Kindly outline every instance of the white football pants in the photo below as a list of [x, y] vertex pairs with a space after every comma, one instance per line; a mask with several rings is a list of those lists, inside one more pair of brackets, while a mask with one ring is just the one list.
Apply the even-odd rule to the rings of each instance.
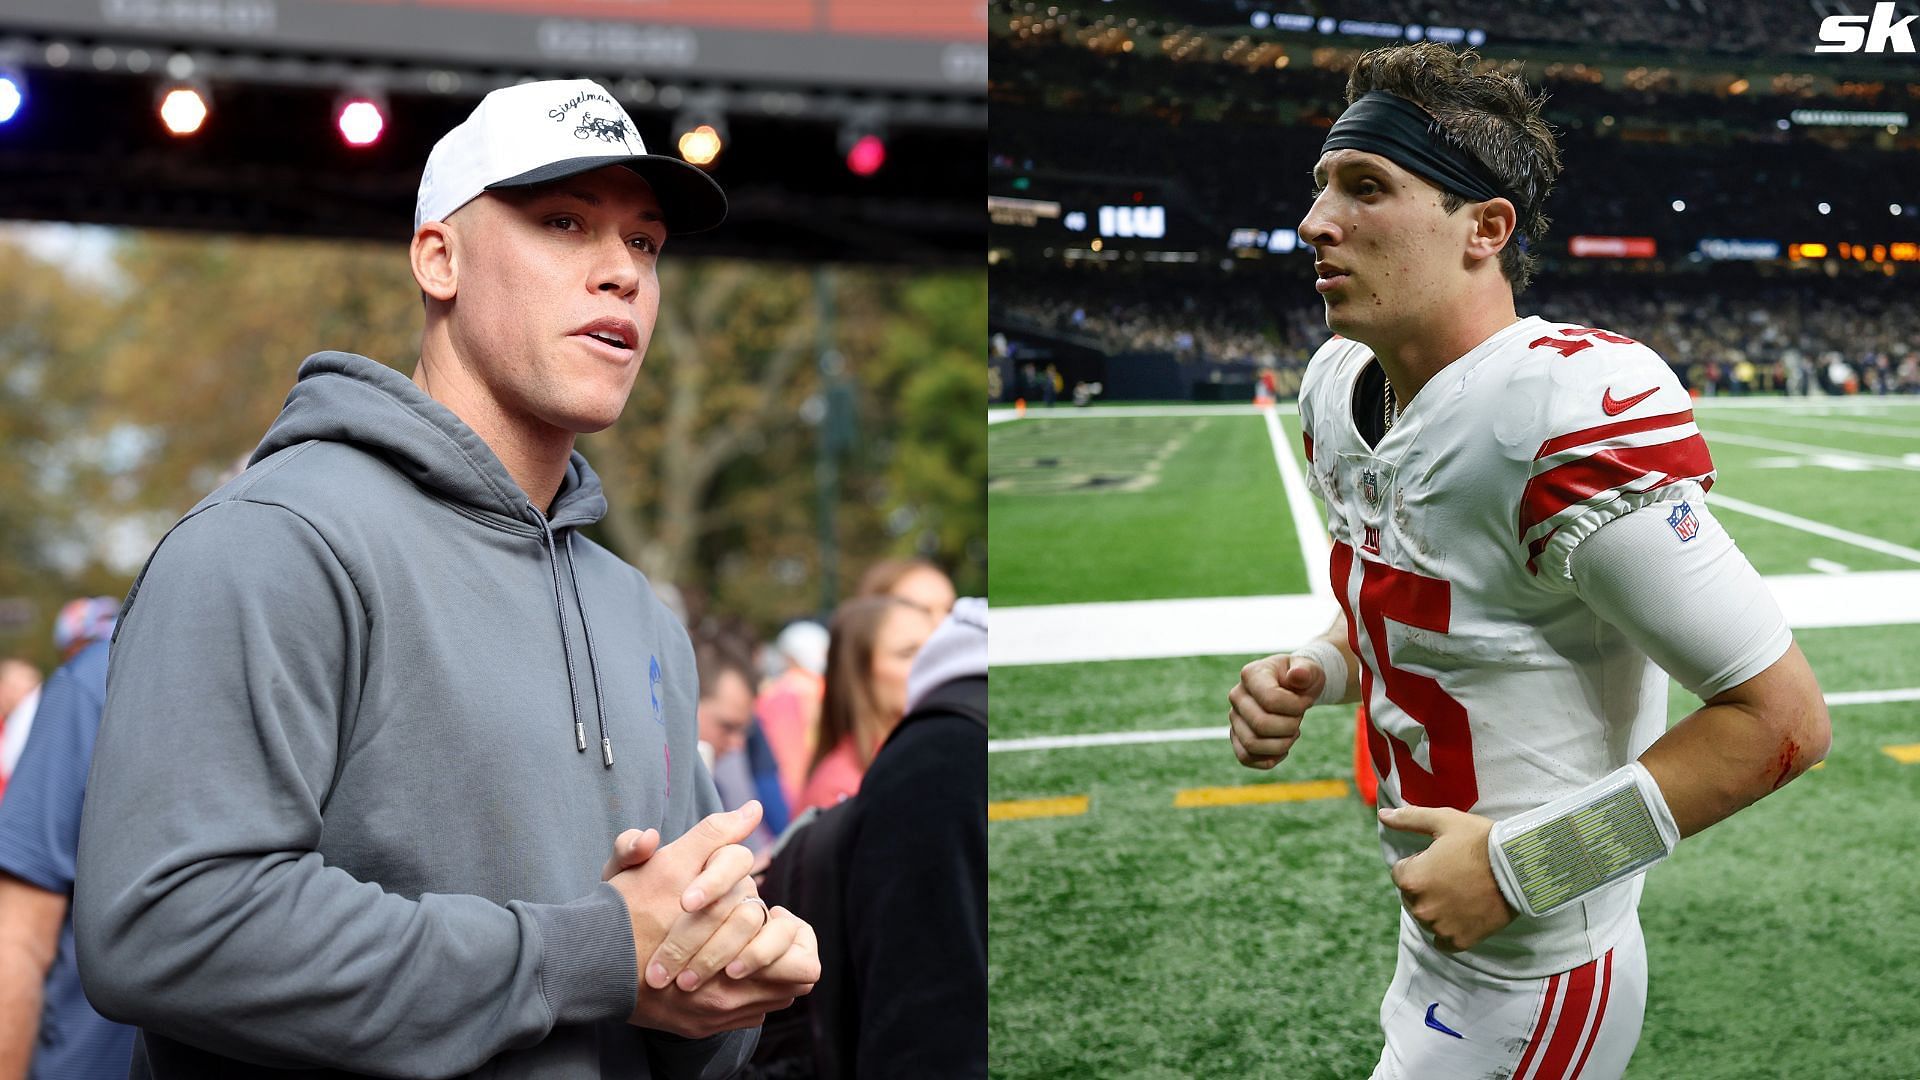
[[1570, 971], [1538, 979], [1508, 980], [1479, 973], [1432, 949], [1403, 910], [1396, 971], [1380, 1010], [1386, 1043], [1371, 1080], [1473, 1080], [1495, 1076], [1521, 1080], [1619, 1080], [1641, 1033], [1647, 986], [1646, 948], [1637, 917], [1617, 945], [1595, 960]]

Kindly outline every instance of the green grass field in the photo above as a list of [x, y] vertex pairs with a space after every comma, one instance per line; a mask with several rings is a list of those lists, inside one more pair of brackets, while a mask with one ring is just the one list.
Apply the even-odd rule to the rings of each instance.
[[[1084, 795], [1085, 811], [991, 824], [991, 1066], [994, 1077], [1364, 1077], [1379, 1053], [1378, 1002], [1392, 971], [1396, 903], [1366, 809], [1352, 796], [1240, 805], [1176, 806], [1178, 792], [1352, 779], [1352, 709], [1316, 710], [1291, 758], [1271, 774], [1239, 768], [1224, 738], [993, 752], [989, 794], [995, 804]], [[1920, 765], [1903, 763], [1883, 748], [1920, 745], [1920, 700], [1833, 705], [1834, 744], [1825, 766], [1695, 838], [1650, 874], [1641, 912], [1652, 968], [1645, 1028], [1629, 1077], [1920, 1077], [1920, 992], [1909, 985], [1920, 962]], [[1190, 417], [1016, 421], [991, 429], [995, 605], [1306, 592], [1287, 502], [1260, 418], [1223, 414], [1198, 425]], [[1722, 473], [1714, 492], [1895, 546], [1920, 547], [1920, 455], [1920, 406], [1874, 403], [1841, 413], [1703, 407], [1699, 413]], [[1218, 727], [1243, 656], [1223, 656], [996, 667], [991, 730], [994, 740]], [[1920, 624], [1797, 631], [1828, 694], [1920, 688]], [[1918, 561], [1728, 510], [1718, 516], [1765, 575], [1920, 569]], [[1045, 494], [1014, 472], [1051, 458], [1108, 481], [1091, 490], [1054, 475]], [[1161, 485], [1128, 489], [1125, 464], [1159, 458]], [[1195, 567], [1176, 543], [1234, 552]], [[1669, 715], [1677, 720], [1698, 703], [1675, 687]], [[1254, 507], [1270, 514], [1253, 528], [1245, 515]]]
[[1128, 417], [1123, 415], [1095, 420], [1036, 419], [995, 429], [990, 440], [990, 538], [1013, 556], [997, 556], [990, 594], [995, 604], [1038, 604], [1094, 599], [1130, 600], [1275, 592], [1303, 575], [1299, 546], [1284, 541], [1292, 535], [1291, 514], [1277, 484], [1271, 445], [1258, 417]]

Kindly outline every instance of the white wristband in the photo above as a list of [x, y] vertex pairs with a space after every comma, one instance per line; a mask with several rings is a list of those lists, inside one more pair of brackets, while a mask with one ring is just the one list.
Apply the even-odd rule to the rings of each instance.
[[1640, 873], [1671, 853], [1680, 835], [1660, 789], [1646, 768], [1635, 761], [1572, 793], [1495, 824], [1488, 837], [1489, 858], [1497, 884], [1508, 903], [1520, 914], [1537, 917], [1551, 914], [1592, 893]]
[[1309, 659], [1320, 665], [1325, 673], [1325, 684], [1313, 704], [1318, 705], [1337, 704], [1344, 698], [1349, 678], [1349, 666], [1340, 650], [1333, 642], [1325, 638], [1317, 638], [1307, 644], [1291, 651], [1290, 658]]

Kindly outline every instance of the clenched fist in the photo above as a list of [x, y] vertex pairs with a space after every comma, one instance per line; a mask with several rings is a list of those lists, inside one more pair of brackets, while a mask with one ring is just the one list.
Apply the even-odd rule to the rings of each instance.
[[1230, 710], [1229, 719], [1232, 747], [1239, 763], [1252, 768], [1271, 769], [1286, 757], [1299, 735], [1301, 719], [1306, 709], [1314, 704], [1326, 684], [1326, 674], [1317, 660], [1287, 654], [1277, 654], [1245, 665], [1238, 683], [1229, 693]]

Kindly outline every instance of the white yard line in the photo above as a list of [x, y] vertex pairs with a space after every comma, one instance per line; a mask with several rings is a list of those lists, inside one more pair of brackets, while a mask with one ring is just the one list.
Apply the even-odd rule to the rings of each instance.
[[1047, 736], [1013, 739], [988, 740], [989, 753], [995, 752], [1161, 743], [1185, 741], [1201, 741], [1220, 738], [1225, 730], [1222, 726], [1154, 731], [1113, 732], [1081, 735]]
[[[1125, 745], [1218, 740], [1224, 745], [1227, 740], [1224, 725], [1152, 731], [1117, 732], [988, 740], [988, 752], [993, 753]], [[1920, 687], [1896, 689], [1826, 693], [1824, 697], [1829, 707], [1920, 701]]]
[[1708, 501], [1713, 509], [1728, 509], [1812, 534], [1920, 564], [1920, 550], [1831, 526], [1823, 523], [1752, 503], [1716, 492]]
[[1920, 405], [1920, 398], [1876, 397], [1843, 397], [1825, 396], [1815, 397], [1761, 396], [1727, 397], [1701, 397], [1694, 401], [1694, 407], [1708, 411], [1748, 409], [1819, 410], [1843, 414], [1872, 415], [1874, 410], [1913, 408]]
[[1756, 448], [1781, 450], [1790, 452], [1848, 458], [1890, 468], [1920, 471], [1920, 463], [1912, 462], [1899, 458], [1845, 450], [1833, 447], [1786, 441], [1747, 435], [1737, 435], [1721, 431], [1710, 432], [1709, 442], [1715, 444], [1728, 443]]
[[1005, 666], [1207, 655], [1246, 655], [1249, 659], [1304, 642], [1324, 631], [1332, 620], [1336, 607], [1331, 599], [1303, 594], [1295, 595], [1162, 600], [1002, 607], [990, 614], [989, 666]]
[[1724, 418], [1731, 421], [1862, 434], [1873, 436], [1920, 439], [1920, 430], [1916, 430], [1911, 426], [1897, 426], [1893, 424], [1871, 424], [1853, 423], [1829, 417], [1786, 415], [1758, 415]]
[[1844, 564], [1821, 558], [1816, 557], [1809, 559], [1809, 567], [1817, 572], [1829, 574], [1845, 574], [1851, 572], [1849, 567]]
[[1920, 700], [1920, 688], [1904, 688], [1898, 689], [1871, 691], [1832, 692], [1823, 695], [1828, 706], [1843, 706], [1903, 702]]
[[1329, 539], [1317, 508], [1276, 411], [1267, 410], [1265, 421], [1305, 565], [1311, 593], [1331, 604], [1333, 599], [1329, 575]]
[[[1324, 631], [1333, 614], [1332, 601], [1309, 595], [1293, 595], [1002, 607], [992, 611], [988, 662], [994, 667], [1198, 656], [1237, 656], [1250, 659], [1296, 645]], [[1920, 570], [1859, 572], [1841, 576], [1819, 573], [1781, 575], [1765, 578], [1793, 628], [1920, 624]], [[1920, 552], [1904, 549], [1909, 557], [1920, 563]]]

